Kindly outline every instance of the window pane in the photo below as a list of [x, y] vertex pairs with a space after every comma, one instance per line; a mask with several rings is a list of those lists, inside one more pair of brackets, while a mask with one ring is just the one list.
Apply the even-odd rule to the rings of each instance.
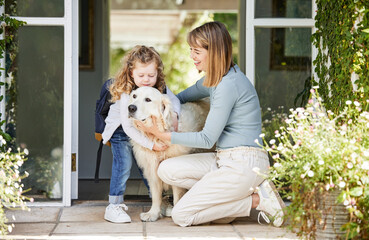
[[305, 81], [309, 81], [311, 74], [311, 45], [310, 41], [311, 33], [311, 28], [256, 28], [255, 33], [255, 84], [260, 100], [262, 108], [265, 109], [269, 108], [276, 109], [280, 106], [284, 106], [284, 108], [288, 109], [295, 106], [296, 99], [296, 106], [301, 105], [301, 98], [296, 98], [304, 89]]
[[12, 0], [10, 1], [5, 1], [5, 9], [6, 13], [13, 16], [32, 17], [64, 17], [64, 0], [28, 0], [16, 1]]
[[312, 18], [312, 0], [256, 0], [255, 3], [255, 18]]
[[62, 191], [63, 135], [63, 103], [64, 81], [64, 31], [63, 27], [29, 27], [25, 26], [20, 28], [18, 35], [18, 49], [22, 49], [17, 54], [16, 61], [11, 64], [18, 69], [12, 81], [15, 87], [7, 92], [7, 113], [8, 117], [7, 128], [12, 136], [16, 138], [16, 142], [17, 146], [26, 147], [29, 151], [28, 159], [21, 168], [26, 171], [31, 175], [23, 180], [25, 185], [24, 189], [32, 188], [26, 195], [31, 195], [37, 200], [62, 199]]

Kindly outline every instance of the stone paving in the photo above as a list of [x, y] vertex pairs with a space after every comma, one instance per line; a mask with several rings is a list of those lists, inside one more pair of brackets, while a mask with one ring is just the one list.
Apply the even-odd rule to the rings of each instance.
[[180, 227], [174, 224], [170, 217], [162, 218], [155, 222], [141, 222], [139, 215], [142, 211], [148, 211], [151, 202], [128, 202], [126, 203], [129, 208], [128, 212], [132, 219], [132, 223], [122, 224], [116, 224], [108, 222], [103, 219], [104, 212], [107, 205], [107, 201], [84, 201], [82, 202], [74, 202], [72, 207], [31, 207], [31, 212], [21, 211], [12, 211], [8, 210], [6, 213], [10, 223], [14, 223], [15, 227], [11, 233], [4, 238], [7, 239], [84, 239], [92, 240], [96, 239], [107, 240], [113, 239], [136, 240], [181, 240], [185, 239], [194, 240], [207, 239], [220, 240], [279, 239], [299, 239], [296, 235], [289, 232], [283, 228], [276, 228], [271, 226], [258, 224], [254, 212], [251, 217], [239, 218], [230, 224], [206, 224], [198, 226], [184, 227]]

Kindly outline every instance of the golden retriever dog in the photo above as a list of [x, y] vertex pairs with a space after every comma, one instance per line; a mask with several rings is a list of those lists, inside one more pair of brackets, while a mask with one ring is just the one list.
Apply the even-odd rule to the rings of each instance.
[[[141, 213], [140, 217], [142, 221], [156, 221], [160, 216], [162, 208], [168, 207], [169, 208], [164, 215], [170, 216], [171, 206], [162, 206], [162, 196], [163, 190], [167, 191], [170, 187], [160, 179], [157, 174], [157, 169], [161, 161], [165, 159], [191, 153], [197, 152], [196, 149], [169, 143], [171, 142], [163, 142], [152, 135], [144, 134], [155, 143], [160, 144], [165, 144], [169, 147], [163, 151], [154, 151], [146, 148], [131, 140], [133, 150], [137, 163], [142, 170], [145, 177], [147, 179], [152, 197], [152, 202], [151, 209], [147, 212]], [[140, 121], [149, 127], [153, 125], [152, 116], [156, 117], [157, 127], [162, 131], [174, 131], [173, 120], [176, 116], [173, 110], [171, 102], [166, 94], [161, 94], [157, 89], [150, 87], [141, 87], [131, 92], [130, 96], [130, 100], [128, 108], [130, 118], [132, 118], [133, 124], [136, 127], [135, 120]], [[196, 132], [202, 130], [209, 110], [209, 102], [202, 100], [196, 103], [187, 103], [181, 105], [181, 110], [178, 121], [178, 132]], [[186, 190], [173, 186], [173, 202], [175, 205]]]

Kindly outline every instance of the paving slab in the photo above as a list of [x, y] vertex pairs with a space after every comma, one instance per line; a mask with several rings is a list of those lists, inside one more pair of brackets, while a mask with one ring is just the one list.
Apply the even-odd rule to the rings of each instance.
[[52, 231], [56, 224], [54, 223], [15, 223], [15, 226], [12, 231], [9, 235], [18, 235], [37, 236], [45, 236], [49, 235]]
[[241, 240], [240, 236], [235, 232], [219, 232], [212, 230], [214, 231], [208, 232], [166, 232], [168, 233], [163, 232], [147, 233], [147, 238], [145, 239], [152, 240], [181, 240], [185, 239], [194, 240], [202, 240], [206, 239], [219, 240]]
[[201, 232], [206, 233], [213, 232], [216, 228], [216, 232], [233, 232], [234, 230], [231, 224], [210, 224], [202, 225], [187, 227], [181, 227], [175, 224], [171, 221], [160, 221], [160, 220], [156, 222], [146, 223], [146, 232], [149, 233], [161, 233], [186, 233], [190, 232], [197, 233]]
[[141, 233], [143, 230], [143, 226], [142, 222], [135, 222], [123, 224], [110, 223], [110, 222], [105, 221], [103, 222], [77, 222], [63, 223], [59, 223], [54, 232], [56, 234], [92, 234], [90, 233], [97, 234], [120, 233]]
[[30, 211], [24, 210], [26, 211], [7, 209], [6, 212], [6, 216], [10, 223], [25, 222], [33, 222], [31, 223], [40, 222], [54, 222], [57, 220], [61, 207], [29, 207]]

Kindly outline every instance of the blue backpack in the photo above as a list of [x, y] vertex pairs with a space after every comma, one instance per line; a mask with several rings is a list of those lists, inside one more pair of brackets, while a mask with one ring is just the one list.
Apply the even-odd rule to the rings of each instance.
[[[113, 79], [108, 79], [103, 85], [100, 92], [100, 98], [96, 101], [95, 116], [95, 140], [96, 138], [100, 142], [99, 147], [97, 152], [97, 156], [95, 174], [95, 182], [97, 183], [99, 180], [99, 171], [101, 160], [102, 150], [104, 143], [103, 145], [102, 133], [104, 130], [106, 123], [105, 125], [105, 120], [108, 115], [109, 110], [112, 103], [110, 102], [111, 96], [110, 92], [109, 91], [109, 87], [112, 82]], [[110, 146], [110, 141], [106, 144]]]

